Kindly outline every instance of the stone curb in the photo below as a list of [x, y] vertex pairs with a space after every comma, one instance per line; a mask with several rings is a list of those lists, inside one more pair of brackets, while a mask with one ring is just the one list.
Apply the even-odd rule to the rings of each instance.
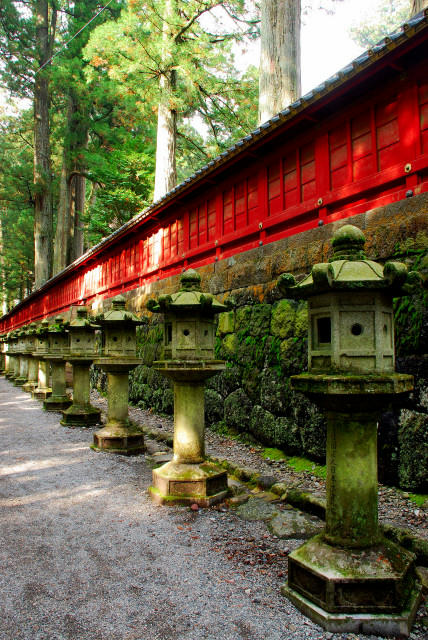
[[[318, 516], [325, 521], [325, 514], [326, 504], [325, 500], [310, 493], [288, 488], [286, 484], [278, 482], [271, 486], [270, 491], [280, 497], [285, 502], [303, 511]], [[403, 529], [387, 524], [381, 525], [381, 529], [386, 537], [406, 549], [414, 553], [418, 564], [428, 568], [428, 541], [419, 537], [407, 529]], [[242, 482], [255, 485], [261, 474], [253, 469], [241, 466], [226, 459], [222, 459], [212, 456], [210, 460], [220, 465], [232, 475]], [[174, 435], [142, 426], [143, 431], [148, 437], [172, 446]]]

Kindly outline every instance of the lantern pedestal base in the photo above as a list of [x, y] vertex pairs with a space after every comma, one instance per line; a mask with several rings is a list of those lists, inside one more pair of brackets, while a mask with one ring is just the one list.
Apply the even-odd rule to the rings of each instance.
[[362, 549], [351, 549], [328, 544], [321, 534], [312, 538], [289, 556], [289, 582], [280, 590], [305, 615], [330, 632], [355, 632], [408, 637], [420, 600], [421, 591], [414, 574], [414, 555], [385, 539], [374, 546]]
[[48, 398], [52, 395], [52, 389], [50, 388], [40, 389], [36, 387], [32, 393], [32, 398], [35, 399], [40, 400], [44, 400]]
[[27, 378], [21, 377], [16, 377], [13, 382], [14, 386], [21, 386], [21, 387], [27, 382]]
[[51, 396], [44, 400], [43, 405], [44, 410], [49, 411], [61, 411], [67, 409], [72, 403], [68, 395], [49, 395]]
[[153, 486], [149, 487], [149, 493], [155, 503], [171, 505], [178, 504], [197, 504], [201, 507], [208, 507], [224, 500], [228, 494], [227, 473], [213, 463], [205, 461], [195, 464], [180, 463], [173, 460], [153, 471]]
[[85, 406], [72, 405], [63, 412], [63, 417], [60, 423], [65, 426], [75, 426], [84, 427], [93, 426], [101, 422], [101, 415], [100, 411], [91, 405]]
[[31, 393], [37, 388], [37, 381], [29, 381], [25, 383], [22, 388], [24, 392]]
[[93, 450], [124, 455], [137, 455], [145, 451], [143, 432], [136, 427], [131, 425], [127, 426], [114, 424], [107, 424], [104, 428], [98, 431], [94, 435], [94, 444], [90, 446]]

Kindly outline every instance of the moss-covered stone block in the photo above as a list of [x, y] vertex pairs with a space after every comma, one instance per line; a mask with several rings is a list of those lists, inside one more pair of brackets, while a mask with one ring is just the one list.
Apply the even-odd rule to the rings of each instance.
[[275, 446], [283, 448], [287, 453], [296, 454], [301, 453], [303, 449], [301, 433], [298, 425], [293, 418], [285, 416], [281, 416], [277, 418], [277, 442]]
[[277, 422], [274, 415], [259, 405], [253, 407], [250, 418], [250, 432], [260, 441], [266, 444], [277, 444], [279, 434]]
[[236, 309], [235, 318], [235, 330], [238, 332], [243, 331], [248, 332], [249, 327], [251, 319], [252, 307], [250, 306], [243, 306]]
[[225, 399], [231, 393], [239, 388], [241, 384], [241, 372], [238, 366], [231, 365], [233, 366], [228, 366], [220, 373], [206, 381], [206, 388], [210, 388], [216, 391]]
[[255, 366], [249, 366], [244, 369], [242, 375], [242, 387], [252, 402], [259, 405], [260, 397], [260, 379], [261, 369], [254, 365]]
[[288, 338], [293, 335], [296, 312], [296, 303], [290, 300], [282, 299], [273, 306], [270, 327], [271, 334], [282, 339]]
[[271, 317], [271, 304], [257, 304], [252, 307], [250, 320], [249, 331], [250, 335], [257, 337], [264, 336], [268, 334], [270, 325]]
[[307, 369], [307, 340], [293, 336], [282, 341], [279, 350], [279, 358], [281, 367], [284, 373], [288, 376], [301, 373]]
[[250, 414], [252, 409], [252, 405], [251, 401], [245, 392], [241, 389], [237, 389], [230, 394], [224, 401], [224, 419], [228, 427], [229, 427], [240, 432], [248, 431], [250, 426]]
[[173, 415], [174, 411], [174, 394], [172, 389], [168, 388], [163, 390], [162, 403], [162, 412], [168, 415]]
[[289, 398], [290, 390], [288, 380], [283, 377], [280, 373], [271, 368], [264, 368], [260, 376], [260, 403], [262, 407], [277, 415], [283, 415], [286, 413], [290, 403]]
[[407, 410], [401, 412], [400, 424], [398, 436], [399, 448], [399, 474], [400, 486], [405, 489], [416, 490], [422, 493], [428, 492], [428, 418], [426, 414]]
[[290, 402], [291, 414], [294, 419], [295, 424], [298, 426], [302, 442], [302, 452], [310, 458], [314, 458], [321, 461], [325, 461], [326, 443], [326, 426], [325, 419], [317, 407], [301, 394], [293, 391], [290, 395]]
[[229, 334], [225, 335], [225, 336], [221, 342], [220, 351], [215, 356], [226, 359], [233, 359], [236, 355], [239, 345], [239, 343], [237, 335], [233, 333], [234, 334]]
[[205, 421], [207, 425], [210, 425], [219, 422], [223, 417], [223, 400], [220, 394], [213, 390], [214, 389], [205, 388], [204, 394], [205, 400]]
[[235, 315], [233, 311], [223, 313], [219, 314], [219, 318], [218, 322], [217, 333], [218, 336], [223, 337], [227, 334], [233, 333], [235, 330]]

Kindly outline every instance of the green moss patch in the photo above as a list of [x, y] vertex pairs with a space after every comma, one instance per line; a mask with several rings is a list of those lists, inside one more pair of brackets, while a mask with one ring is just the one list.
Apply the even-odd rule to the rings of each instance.
[[302, 457], [296, 456], [287, 456], [284, 452], [279, 449], [273, 448], [265, 448], [262, 454], [264, 458], [277, 461], [283, 461], [296, 472], [308, 472], [320, 478], [326, 479], [326, 466], [315, 463], [312, 461]]
[[426, 503], [428, 504], [428, 495], [424, 494], [410, 493], [408, 498], [418, 506], [421, 507]]

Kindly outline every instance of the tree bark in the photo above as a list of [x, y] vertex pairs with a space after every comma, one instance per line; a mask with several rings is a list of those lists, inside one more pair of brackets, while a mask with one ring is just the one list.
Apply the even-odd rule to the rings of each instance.
[[160, 97], [158, 109], [155, 180], [154, 195], [154, 202], [162, 197], [176, 185], [177, 178], [176, 171], [176, 148], [177, 126], [177, 114], [173, 104], [173, 98], [176, 87], [176, 70], [171, 69], [173, 40], [170, 31], [174, 16], [175, 0], [166, 0], [164, 13], [163, 34], [163, 71], [159, 81]]
[[154, 201], [156, 201], [162, 197], [176, 185], [177, 176], [176, 173], [176, 142], [177, 130], [176, 126], [177, 114], [175, 110], [170, 107], [170, 96], [175, 88], [175, 71], [171, 71], [161, 77], [160, 82], [161, 93], [165, 92], [166, 100], [160, 102], [158, 106], [157, 138], [156, 149], [156, 159]]
[[259, 88], [259, 124], [265, 122], [299, 97], [301, 92], [301, 64], [300, 41], [301, 13], [301, 0], [261, 0], [261, 42]]
[[[34, 204], [35, 287], [39, 287], [51, 276], [52, 262], [53, 218], [52, 207], [50, 153], [49, 102], [49, 71], [46, 66], [35, 76], [34, 93], [34, 183], [35, 187]], [[40, 67], [48, 61], [52, 50], [53, 33], [49, 34], [49, 11], [48, 0], [36, 0], [34, 8], [36, 21], [36, 61]], [[52, 22], [52, 32], [56, 21], [56, 9], [53, 9]]]
[[3, 227], [1, 213], [0, 209], [0, 272], [1, 294], [1, 314], [3, 315], [7, 312], [8, 308], [7, 301], [7, 293], [5, 287], [4, 261], [3, 240]]
[[412, 0], [411, 13], [412, 16], [418, 13], [427, 8], [428, 8], [428, 0]]
[[57, 223], [55, 237], [55, 245], [53, 267], [54, 274], [61, 272], [69, 263], [70, 249], [70, 205], [71, 197], [69, 181], [69, 170], [66, 149], [64, 146], [63, 151], [62, 166], [59, 193], [59, 199], [57, 215]]

